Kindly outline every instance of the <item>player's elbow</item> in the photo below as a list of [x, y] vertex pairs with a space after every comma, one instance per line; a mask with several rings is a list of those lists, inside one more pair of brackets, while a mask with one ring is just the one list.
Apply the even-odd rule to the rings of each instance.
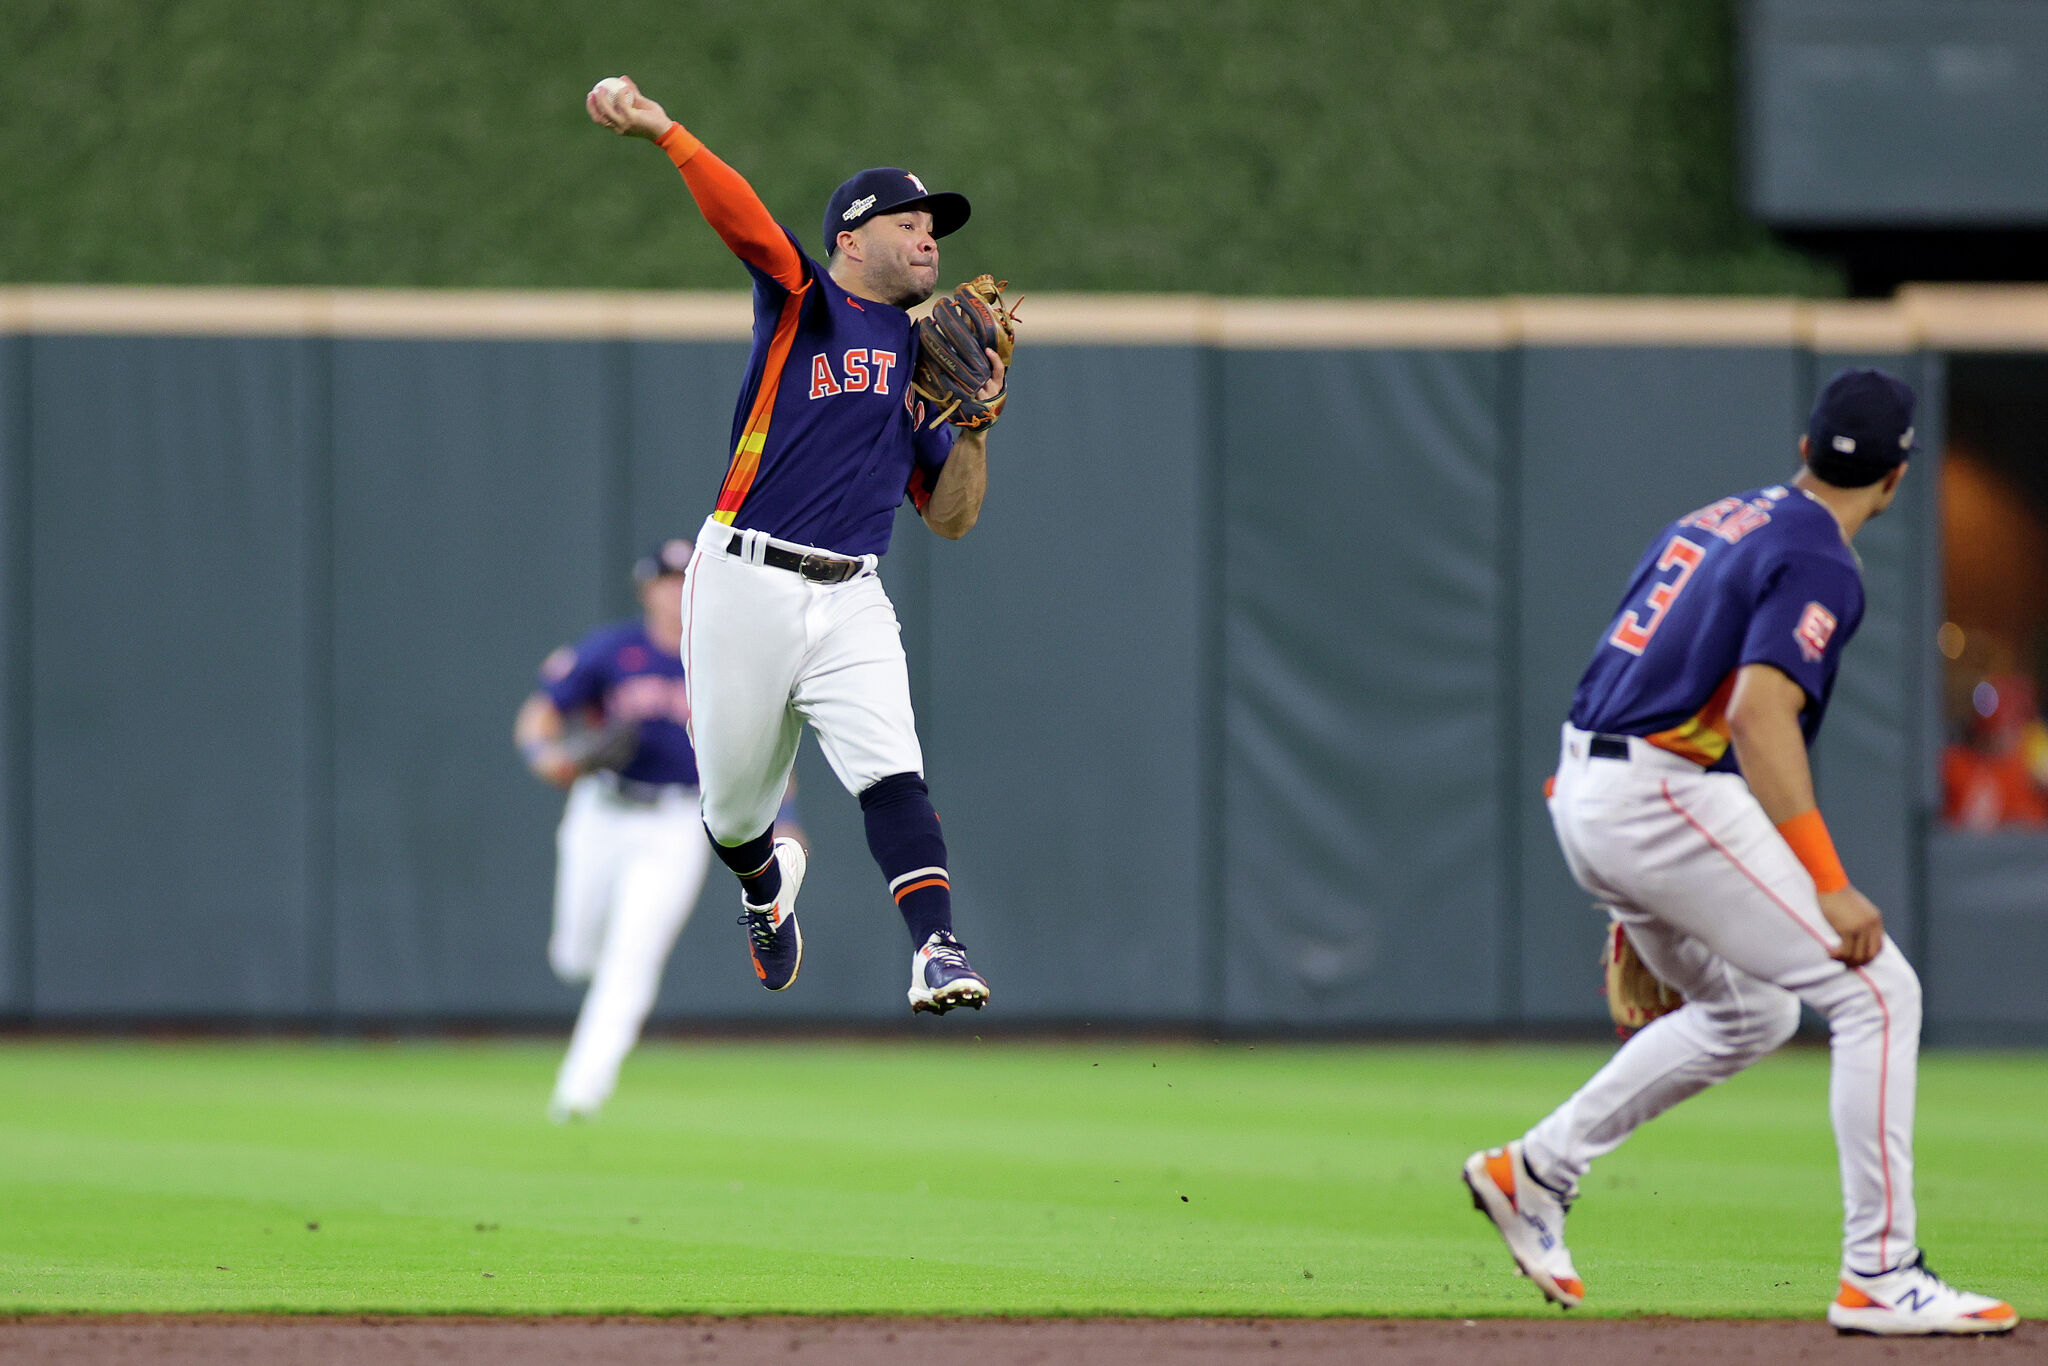
[[1788, 728], [1796, 732], [1806, 697], [1801, 686], [1774, 667], [1751, 665], [1742, 670], [1729, 702], [1726, 715], [1731, 734], [1736, 740], [1754, 739], [1782, 733]]
[[954, 513], [951, 517], [927, 517], [927, 523], [936, 534], [950, 540], [959, 540], [971, 531], [978, 520], [978, 509], [969, 509]]
[[974, 528], [981, 518], [981, 503], [961, 500], [945, 508], [938, 507], [938, 499], [924, 509], [924, 523], [947, 541], [958, 541]]

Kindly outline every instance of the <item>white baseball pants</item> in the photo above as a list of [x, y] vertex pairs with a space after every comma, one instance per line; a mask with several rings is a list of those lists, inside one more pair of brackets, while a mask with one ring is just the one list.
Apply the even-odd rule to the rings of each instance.
[[653, 804], [626, 803], [611, 790], [607, 774], [583, 776], [572, 786], [557, 836], [558, 859], [553, 928], [548, 951], [551, 968], [563, 982], [589, 984], [555, 1087], [553, 1108], [588, 1115], [605, 1103], [654, 1003], [667, 958], [696, 901], [707, 873], [710, 851], [700, 828], [695, 792], [675, 787]]
[[1591, 757], [1588, 734], [1566, 725], [1550, 812], [1573, 877], [1621, 922], [1645, 963], [1686, 998], [1686, 1004], [1634, 1035], [1586, 1085], [1524, 1137], [1526, 1156], [1540, 1177], [1562, 1188], [1574, 1188], [1593, 1160], [1613, 1150], [1643, 1122], [1744, 1068], [1786, 1042], [1796, 1029], [1801, 999], [1827, 1019], [1832, 1045], [1830, 1104], [1845, 1204], [1843, 1266], [1869, 1272], [1889, 1269], [1915, 1251], [1912, 1144], [1921, 1003], [1919, 980], [1893, 941], [1862, 968], [1848, 968], [1826, 955], [1840, 941], [1819, 911], [1813, 881], [1738, 775], [1708, 773], [1684, 759], [1632, 738], [1627, 760]]
[[805, 722], [809, 721], [836, 776], [855, 795], [885, 776], [923, 770], [898, 619], [869, 556], [869, 569], [840, 584], [817, 583], [760, 561], [769, 543], [799, 554], [814, 550], [706, 520], [685, 580], [683, 655], [706, 827], [720, 844], [737, 845], [769, 828], [778, 812]]

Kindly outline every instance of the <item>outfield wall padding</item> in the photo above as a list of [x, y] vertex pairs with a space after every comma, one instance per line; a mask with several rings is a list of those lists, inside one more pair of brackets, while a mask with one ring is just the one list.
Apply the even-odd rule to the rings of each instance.
[[1508, 897], [1500, 801], [1509, 746], [1503, 733], [1505, 592], [1497, 556], [1506, 464], [1503, 356], [1495, 351], [1232, 352], [1225, 356], [1224, 446], [1225, 604], [1225, 763], [1219, 816], [1227, 855], [1223, 1017], [1257, 1027], [1467, 1023], [1506, 1015], [1505, 985], [1489, 953], [1455, 965], [1456, 996], [1445, 995], [1438, 965], [1445, 944], [1501, 945]]
[[0, 334], [0, 650], [0, 778], [0, 1011], [17, 1017], [29, 1014], [33, 1001], [33, 953], [29, 841], [30, 664], [25, 647], [28, 608], [30, 396], [28, 392], [32, 338]]
[[[1665, 520], [1732, 490], [1789, 476], [1813, 385], [1848, 360], [1885, 362], [1922, 386], [1922, 455], [1898, 509], [1860, 538], [1871, 602], [1815, 762], [1839, 843], [1899, 937], [1930, 968], [1930, 1021], [2031, 1021], [2027, 984], [1986, 967], [2017, 911], [1963, 905], [1925, 858], [1938, 728], [1929, 642], [1939, 605], [1933, 468], [1942, 420], [1940, 357], [1878, 335], [1830, 347], [1803, 342], [1784, 309], [1712, 307], [1700, 338], [1615, 327], [1601, 310], [1527, 310], [1520, 334], [1480, 308], [1392, 313], [1384, 336], [1347, 340], [1343, 312], [1305, 308], [1299, 334], [1256, 310], [1216, 317], [1192, 300], [1162, 334], [1113, 338], [1117, 310], [1028, 352], [1011, 411], [993, 437], [990, 500], [972, 536], [943, 542], [905, 512], [882, 572], [898, 605], [932, 789], [952, 849], [960, 927], [1008, 1020], [1276, 1029], [1473, 1029], [1591, 1025], [1603, 1016], [1591, 963], [1601, 922], [1563, 872], [1539, 798], [1574, 682], [1638, 553]], [[693, 532], [719, 483], [744, 344], [678, 304], [679, 336], [582, 335], [399, 336], [392, 300], [348, 302], [375, 326], [320, 332], [281, 314], [248, 335], [0, 333], [0, 804], [0, 1011], [35, 1020], [214, 1018], [350, 1023], [565, 1018], [577, 999], [544, 966], [557, 795], [529, 778], [509, 744], [510, 718], [548, 650], [634, 608], [627, 563], [656, 537]], [[747, 972], [730, 881], [717, 870], [665, 979], [660, 1018], [901, 1021], [908, 941], [867, 856], [859, 811], [808, 741], [798, 763], [813, 868], [805, 887], [806, 970], [796, 991], [770, 997]]]
[[308, 706], [308, 521], [313, 515], [315, 344], [301, 339], [49, 337], [31, 341], [29, 621], [11, 639], [29, 660], [31, 749], [27, 843], [32, 865], [32, 1005], [37, 1016], [300, 1014], [310, 997], [309, 731], [327, 723]]

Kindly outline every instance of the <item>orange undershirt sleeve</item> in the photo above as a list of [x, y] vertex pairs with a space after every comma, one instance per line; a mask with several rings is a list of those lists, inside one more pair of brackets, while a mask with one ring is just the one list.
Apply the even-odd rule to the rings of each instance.
[[734, 253], [794, 293], [805, 284], [803, 258], [747, 181], [678, 123], [672, 123], [657, 142], [680, 172], [708, 223]]
[[1817, 893], [1825, 894], [1840, 890], [1850, 884], [1819, 809], [1813, 808], [1775, 827], [1814, 879]]

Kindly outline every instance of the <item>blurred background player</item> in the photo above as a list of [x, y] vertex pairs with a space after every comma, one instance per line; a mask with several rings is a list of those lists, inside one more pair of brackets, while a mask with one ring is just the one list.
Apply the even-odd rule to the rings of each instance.
[[[608, 625], [551, 654], [540, 669], [540, 687], [520, 706], [514, 738], [536, 776], [570, 791], [557, 837], [557, 873], [549, 963], [561, 981], [589, 985], [548, 1109], [555, 1120], [594, 1116], [607, 1099], [655, 1001], [666, 960], [700, 893], [710, 857], [699, 823], [697, 768], [686, 729], [689, 715], [679, 644], [683, 575], [693, 550], [690, 541], [675, 538], [659, 544], [632, 566], [643, 610], [641, 619]], [[786, 833], [795, 838], [793, 807], [786, 798], [781, 816]]]
[[[811, 260], [744, 179], [622, 76], [601, 81], [585, 99], [594, 123], [657, 143], [678, 169], [706, 219], [754, 280], [754, 346], [736, 409], [729, 466], [691, 568], [684, 644], [703, 785], [703, 820], [719, 857], [739, 877], [754, 969], [768, 990], [785, 990], [799, 973], [803, 941], [793, 910], [807, 864], [800, 845], [774, 836], [773, 817], [807, 721], [839, 779], [861, 804], [868, 844], [914, 945], [908, 999], [913, 1012], [983, 1006], [990, 992], [954, 935], [947, 848], [926, 786], [898, 620], [877, 572], [900, 506], [909, 499], [936, 533], [955, 540], [975, 525], [986, 488], [986, 432], [930, 423], [909, 387], [918, 331], [906, 311], [934, 293], [940, 238], [968, 221], [968, 201], [895, 167], [864, 170], [840, 186], [828, 203], [821, 234], [829, 265]], [[992, 376], [979, 396], [990, 400], [1005, 391], [1004, 364], [990, 349]]]
[[1845, 1205], [1840, 1288], [1826, 1315], [1839, 1330], [1894, 1335], [1999, 1333], [2017, 1323], [2010, 1305], [1947, 1285], [1924, 1264], [1916, 1239], [1912, 1141], [1921, 1013], [1921, 985], [1872, 903], [1849, 882], [1817, 807], [1808, 755], [1866, 601], [1852, 538], [1894, 501], [1913, 442], [1913, 391], [1879, 370], [1843, 370], [1820, 393], [1799, 448], [1806, 467], [1790, 482], [1728, 496], [1667, 526], [1649, 546], [1576, 692], [1548, 805], [1572, 876], [1620, 923], [1647, 967], [1686, 1000], [1636, 1033], [1584, 1087], [1519, 1140], [1469, 1157], [1463, 1179], [1523, 1270], [1547, 1297], [1569, 1309], [1586, 1295], [1562, 1236], [1565, 1216], [1592, 1161], [1617, 1148], [1639, 1125], [1763, 1058], [1794, 1035], [1802, 1000], [1826, 1018], [1832, 1039], [1831, 1106]]

